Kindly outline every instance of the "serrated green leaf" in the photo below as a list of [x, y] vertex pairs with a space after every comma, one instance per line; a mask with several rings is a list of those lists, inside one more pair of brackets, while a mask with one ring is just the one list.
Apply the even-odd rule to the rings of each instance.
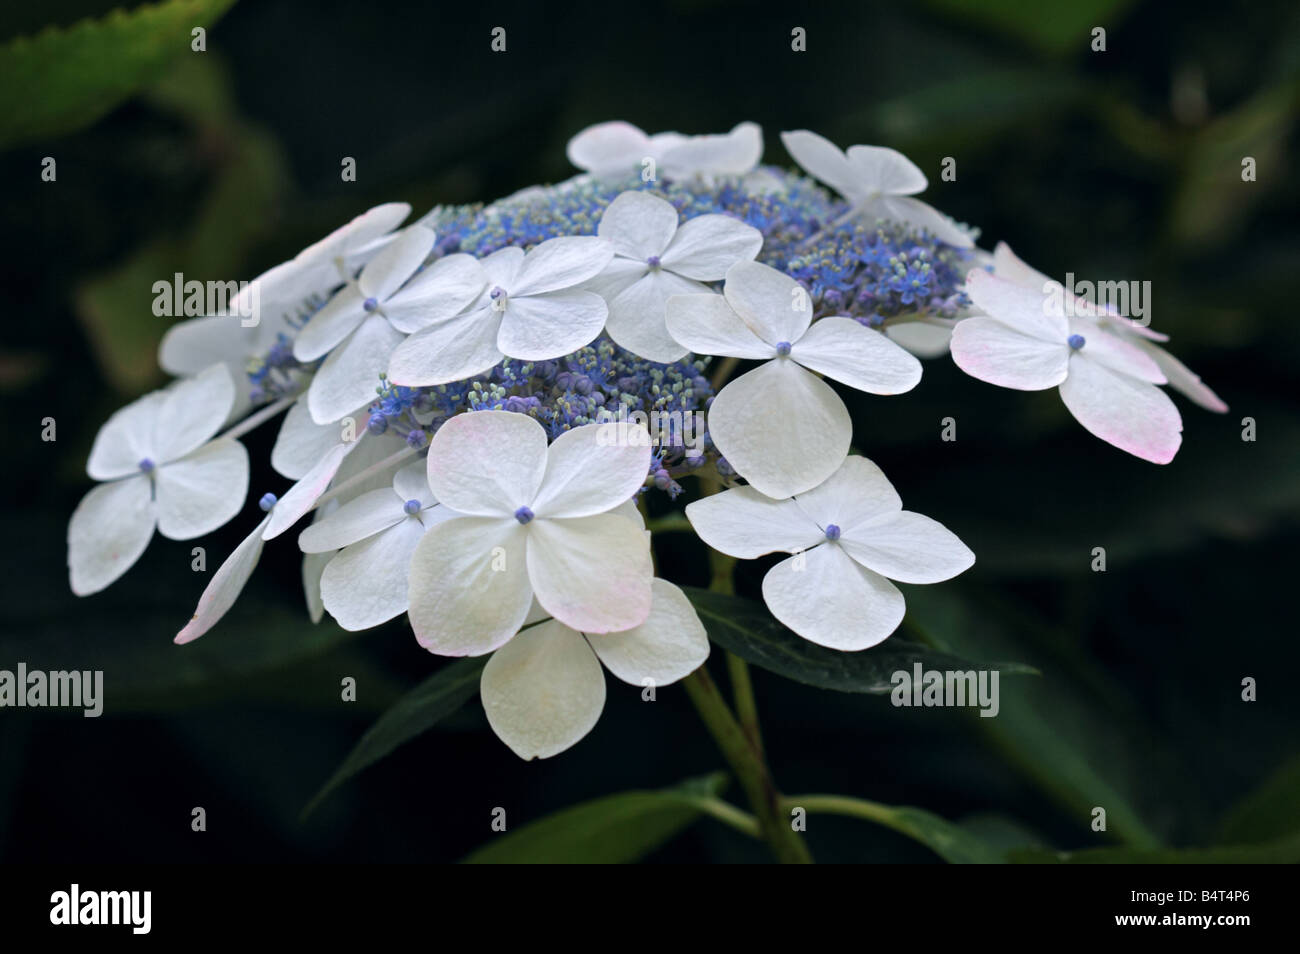
[[726, 775], [720, 772], [703, 778], [689, 780], [675, 787], [657, 791], [633, 791], [600, 798], [571, 807], [497, 836], [464, 859], [464, 863], [575, 863], [610, 864], [634, 862], [673, 838], [701, 815], [700, 800], [715, 797], [725, 786]]
[[911, 671], [917, 662], [928, 670], [968, 670], [976, 668], [996, 668], [1004, 674], [1032, 674], [1037, 671], [1018, 663], [1002, 663], [979, 666], [969, 661], [896, 636], [877, 647], [859, 652], [841, 652], [822, 647], [803, 639], [776, 621], [764, 607], [750, 600], [691, 587], [683, 587], [713, 642], [748, 662], [795, 681], [821, 688], [853, 693], [886, 694], [894, 689], [891, 679], [896, 671]]
[[362, 737], [340, 766], [302, 811], [305, 819], [332, 791], [359, 772], [383, 758], [402, 745], [431, 728], [446, 716], [457, 710], [476, 694], [487, 657], [472, 657], [458, 660], [441, 669], [403, 697], [379, 718]]
[[0, 47], [0, 148], [64, 133], [93, 122], [159, 76], [171, 60], [184, 55], [208, 55], [191, 50], [192, 29], [211, 27], [235, 0], [169, 0], [131, 10], [115, 10], [102, 18], [84, 20], [68, 28], [48, 27], [32, 37], [19, 37]]

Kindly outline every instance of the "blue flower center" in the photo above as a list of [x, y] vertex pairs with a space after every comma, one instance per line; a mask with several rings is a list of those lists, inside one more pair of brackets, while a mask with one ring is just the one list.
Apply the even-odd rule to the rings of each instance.
[[651, 255], [646, 260], [646, 264], [653, 269], [657, 269], [661, 267], [661, 258], [657, 255]]
[[532, 510], [526, 506], [522, 506], [516, 510], [514, 515], [516, 520], [522, 525], [529, 523], [535, 516]]
[[501, 299], [507, 297], [507, 293], [505, 289], [500, 286], [494, 286], [489, 293], [490, 298], [496, 301]]
[[267, 492], [259, 500], [259, 507], [265, 512], [269, 512], [277, 502], [277, 498], [275, 494]]
[[363, 307], [366, 312], [372, 312], [378, 308], [378, 300], [372, 297], [367, 297], [363, 303]]
[[404, 512], [409, 515], [413, 515], [419, 512], [422, 508], [421, 502], [417, 499], [409, 499], [404, 503], [403, 508]]
[[144, 457], [138, 463], [138, 467], [140, 471], [146, 474], [152, 473], [155, 469], [155, 464], [149, 457]]
[[776, 344], [776, 352], [779, 357], [787, 357], [791, 354], [792, 347], [791, 343], [787, 341], [783, 341]]
[[1077, 334], [1073, 334], [1068, 337], [1067, 342], [1070, 348], [1076, 351], [1084, 347], [1086, 340], [1082, 335]]
[[839, 539], [841, 535], [841, 530], [836, 524], [828, 524], [825, 529], [825, 535], [826, 539], [833, 542]]

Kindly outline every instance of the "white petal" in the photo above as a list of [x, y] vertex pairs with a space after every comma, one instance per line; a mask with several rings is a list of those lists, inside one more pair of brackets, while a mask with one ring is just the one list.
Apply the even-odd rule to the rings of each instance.
[[918, 321], [911, 321], [886, 326], [884, 332], [889, 338], [909, 352], [921, 358], [931, 358], [941, 356], [949, 351], [952, 329]]
[[974, 317], [959, 321], [953, 332], [950, 346], [954, 362], [969, 375], [995, 385], [1025, 391], [1042, 390], [1060, 384], [1067, 374], [1069, 362], [1069, 346], [1062, 343], [1055, 344], [1025, 334], [996, 319], [983, 317]]
[[403, 340], [403, 335], [391, 326], [383, 316], [372, 315], [363, 321], [352, 336], [333, 350], [312, 379], [307, 398], [308, 407], [315, 422], [322, 425], [335, 422], [375, 400], [381, 374], [387, 372], [391, 355]]
[[482, 655], [504, 644], [521, 628], [533, 597], [525, 557], [527, 530], [512, 518], [464, 517], [443, 522], [429, 529], [415, 549], [409, 571], [410, 621], [419, 644], [431, 652], [449, 656]]
[[671, 336], [684, 347], [697, 354], [759, 359], [775, 357], [775, 347], [760, 338], [747, 326], [722, 295], [710, 294], [673, 296], [667, 302], [665, 313], [666, 326]]
[[293, 354], [298, 361], [305, 362], [315, 361], [326, 354], [349, 336], [365, 320], [364, 296], [354, 284], [341, 289], [321, 308], [313, 314], [294, 339]]
[[100, 429], [95, 438], [87, 463], [87, 475], [97, 480], [109, 480], [140, 473], [139, 464], [144, 459], [154, 460], [154, 425], [166, 396], [165, 391], [157, 391], [143, 396], [115, 412]]
[[840, 466], [848, 452], [852, 435], [852, 423], [842, 401], [826, 383], [788, 359], [775, 359], [729, 382], [715, 397], [708, 412], [708, 426], [715, 445], [733, 467], [759, 491], [771, 497], [782, 498], [806, 491], [825, 480]]
[[1177, 409], [1165, 393], [1155, 386], [1112, 371], [1099, 362], [1088, 359], [1081, 350], [1070, 361], [1069, 375], [1060, 387], [1061, 398], [1075, 418], [1093, 435], [1142, 459], [1162, 464], [1172, 460], [1181, 443], [1182, 421]]
[[437, 501], [427, 482], [427, 465], [425, 461], [417, 459], [399, 469], [393, 476], [392, 488], [400, 502], [404, 503], [412, 499], [420, 501], [422, 509], [432, 507]]
[[825, 544], [781, 562], [766, 574], [762, 588], [765, 603], [776, 618], [803, 638], [828, 648], [847, 651], [862, 650], [878, 644], [892, 634], [902, 620], [905, 610], [904, 598], [895, 586], [883, 577], [858, 565], [836, 544]]
[[812, 317], [811, 297], [793, 278], [772, 267], [751, 261], [739, 261], [728, 269], [724, 291], [727, 301], [751, 330], [765, 341], [774, 346], [782, 342], [794, 343], [808, 330]]
[[1039, 292], [1054, 281], [1043, 273], [1033, 268], [1019, 258], [1005, 242], [999, 242], [993, 252], [994, 275]]
[[236, 548], [216, 571], [200, 598], [192, 618], [173, 639], [176, 644], [184, 644], [200, 637], [215, 625], [234, 604], [258, 563], [263, 547], [263, 537], [272, 515], [268, 514]]
[[1038, 288], [1029, 288], [991, 275], [981, 269], [975, 269], [966, 274], [965, 291], [977, 309], [1024, 334], [1052, 344], [1063, 344], [1070, 334], [1063, 308], [1063, 288], [1054, 283]]
[[168, 539], [185, 540], [206, 534], [225, 524], [241, 510], [247, 496], [249, 477], [248, 455], [243, 445], [234, 440], [220, 439], [208, 444], [183, 458], [158, 468], [155, 480], [155, 495], [159, 532]]
[[[318, 424], [312, 420], [306, 397], [302, 395], [290, 408], [282, 424], [271, 454], [271, 465], [278, 473], [292, 480], [297, 480], [310, 470], [330, 448], [339, 442], [341, 429], [337, 422]], [[357, 408], [350, 416], [361, 422], [365, 407]]]
[[416, 518], [406, 517], [394, 526], [344, 548], [330, 561], [321, 578], [321, 592], [324, 606], [344, 630], [357, 631], [377, 626], [405, 612], [408, 607], [408, 574], [413, 553], [426, 532], [424, 526]]
[[318, 624], [324, 616], [324, 605], [320, 594], [321, 578], [324, 570], [336, 551], [328, 551], [323, 553], [306, 553], [303, 558], [301, 572], [305, 596], [311, 621]]
[[738, 125], [726, 134], [691, 136], [665, 150], [660, 163], [665, 174], [670, 178], [685, 178], [697, 175], [711, 176], [716, 175], [741, 176], [753, 170], [762, 157], [763, 145], [760, 127], [750, 121]]
[[599, 335], [609, 313], [604, 299], [594, 293], [575, 290], [510, 298], [497, 336], [497, 346], [501, 353], [512, 358], [531, 361], [550, 360], [573, 352], [587, 345]]
[[706, 214], [690, 219], [678, 229], [661, 257], [663, 267], [687, 278], [699, 281], [718, 281], [723, 279], [731, 265], [740, 260], [751, 260], [758, 254], [763, 242], [762, 232], [737, 219], [723, 214]]
[[642, 624], [649, 614], [653, 573], [647, 536], [628, 519], [609, 513], [570, 519], [538, 519], [529, 525], [527, 547], [528, 576], [539, 603], [558, 620], [584, 633], [599, 633], [626, 630]]
[[598, 236], [606, 241], [621, 255], [643, 262], [649, 257], [663, 255], [678, 228], [678, 212], [670, 203], [646, 192], [628, 191], [620, 194], [609, 204], [603, 213], [597, 229]]
[[427, 461], [428, 482], [436, 499], [463, 514], [510, 517], [521, 507], [529, 505], [535, 500], [547, 467], [547, 435], [541, 424], [526, 415], [503, 411], [480, 411], [456, 415], [445, 422], [431, 441]]
[[637, 168], [643, 158], [653, 155], [649, 137], [639, 128], [621, 121], [612, 121], [591, 126], [581, 131], [569, 141], [566, 152], [570, 162], [576, 167], [590, 172], [599, 177], [607, 177], [631, 175]]
[[639, 426], [622, 429], [615, 426], [594, 423], [573, 428], [561, 434], [548, 448], [545, 474], [531, 508], [537, 517], [554, 518], [584, 517], [608, 511], [631, 499], [646, 480], [651, 454], [648, 432]]
[[1172, 387], [1206, 410], [1218, 413], [1225, 413], [1229, 408], [1200, 378], [1169, 352], [1149, 342], [1136, 342], [1156, 363]]
[[465, 254], [452, 254], [443, 257], [430, 264], [407, 285], [387, 300], [381, 310], [395, 328], [408, 334], [428, 325], [453, 317], [469, 306], [486, 287], [487, 275], [481, 264], [472, 256]]
[[145, 550], [154, 532], [155, 518], [150, 480], [142, 475], [96, 486], [82, 498], [70, 520], [67, 533], [68, 557], [71, 590], [78, 596], [85, 596], [106, 588], [134, 564]]
[[297, 255], [295, 261], [302, 264], [334, 263], [396, 228], [410, 214], [411, 208], [408, 203], [387, 203], [375, 207], [356, 217]]
[[316, 502], [325, 492], [334, 478], [346, 456], [361, 443], [359, 438], [356, 442], [336, 444], [301, 478], [291, 486], [273, 507], [266, 524], [265, 539], [272, 539], [286, 530], [312, 509]]
[[675, 295], [712, 294], [707, 286], [676, 275], [666, 270], [651, 270], [616, 296], [610, 303], [605, 331], [615, 343], [641, 357], [654, 362], [670, 363], [685, 357], [688, 351], [671, 336], [666, 325], [666, 308], [668, 299]]
[[690, 602], [678, 587], [662, 579], [655, 579], [652, 584], [652, 601], [650, 614], [645, 623], [628, 631], [590, 636], [588, 641], [602, 663], [619, 679], [633, 685], [667, 685], [689, 674], [703, 664], [709, 653], [709, 644], [706, 632]]
[[833, 524], [845, 531], [901, 511], [902, 501], [891, 483], [875, 463], [862, 456], [849, 456], [828, 480], [795, 498], [798, 506], [821, 531]]
[[650, 272], [649, 266], [643, 261], [616, 256], [598, 275], [579, 286], [581, 290], [590, 291], [600, 295], [609, 301], [633, 283]]
[[407, 386], [431, 386], [469, 378], [489, 370], [504, 358], [497, 344], [503, 314], [488, 306], [421, 329], [396, 347], [390, 357], [387, 375], [392, 383]]
[[902, 196], [886, 196], [881, 199], [879, 205], [885, 210], [884, 217], [909, 224], [917, 228], [926, 230], [938, 240], [958, 248], [972, 248], [974, 243], [971, 237], [934, 208], [918, 199]]
[[843, 151], [822, 136], [807, 130], [796, 130], [781, 133], [781, 139], [791, 156], [808, 174], [834, 189], [846, 198], [855, 199], [864, 194], [863, 186], [858, 180]]
[[357, 284], [364, 298], [373, 298], [380, 302], [386, 301], [413, 275], [433, 249], [435, 235], [431, 230], [419, 225], [413, 225], [403, 230], [370, 261], [361, 272]]
[[497, 250], [479, 261], [489, 278], [485, 284], [488, 289], [497, 285], [507, 289], [513, 289], [517, 283], [517, 277], [525, 259], [525, 253], [522, 248], [508, 246]]
[[605, 677], [596, 656], [581, 635], [553, 621], [540, 624], [522, 632], [494, 654], [483, 670], [479, 689], [487, 718], [495, 734], [522, 759], [548, 758], [566, 750], [590, 732], [598, 720], [605, 701]]
[[505, 286], [512, 296], [533, 296], [569, 288], [596, 276], [608, 265], [614, 255], [614, 248], [601, 238], [589, 236], [563, 236], [544, 241], [526, 254], [512, 284]]
[[973, 565], [975, 557], [959, 538], [940, 523], [926, 516], [908, 511], [900, 511], [864, 525], [856, 526], [843, 533], [840, 542], [844, 550], [860, 564], [888, 578], [906, 583], [934, 583], [953, 578]]
[[244, 327], [238, 318], [227, 316], [194, 318], [173, 324], [165, 334], [159, 346], [159, 364], [168, 373], [179, 376], [197, 373], [216, 363], [242, 363], [257, 349], [262, 340], [257, 327]]
[[879, 332], [869, 328], [851, 318], [832, 316], [817, 320], [792, 347], [791, 357], [801, 365], [864, 392], [880, 395], [900, 394], [910, 390], [919, 382], [922, 373], [919, 360]]
[[1083, 349], [1087, 351], [1087, 357], [1104, 365], [1114, 371], [1152, 384], [1163, 384], [1167, 381], [1154, 358], [1136, 345], [1136, 341], [1130, 341], [1103, 329], [1101, 325], [1089, 318], [1071, 318], [1069, 322], [1071, 332], [1084, 338]]
[[179, 458], [207, 442], [220, 428], [227, 418], [235, 399], [235, 387], [228, 368], [223, 365], [214, 365], [192, 378], [182, 380], [167, 389], [165, 399], [159, 406], [154, 424], [153, 447], [155, 463], [159, 464]]
[[741, 559], [753, 559], [771, 552], [793, 552], [813, 546], [824, 540], [823, 530], [791, 499], [775, 500], [760, 493], [752, 487], [737, 487], [696, 500], [686, 507], [686, 514], [696, 533], [711, 548]]
[[380, 488], [360, 495], [344, 503], [327, 516], [315, 522], [301, 533], [298, 539], [299, 547], [304, 553], [333, 551], [351, 545], [388, 529], [405, 520], [407, 516], [402, 507], [402, 502], [390, 488]]
[[866, 192], [878, 192], [887, 195], [911, 195], [925, 190], [928, 184], [926, 178], [919, 168], [905, 156], [895, 150], [886, 147], [862, 145], [853, 145], [846, 151], [847, 161], [857, 180]]

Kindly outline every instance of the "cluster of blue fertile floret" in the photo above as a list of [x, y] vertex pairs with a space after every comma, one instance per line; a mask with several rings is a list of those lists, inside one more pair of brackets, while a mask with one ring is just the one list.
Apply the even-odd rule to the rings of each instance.
[[[533, 188], [500, 203], [439, 209], [423, 221], [439, 235], [433, 257], [460, 252], [482, 257], [509, 245], [527, 249], [557, 236], [595, 234], [604, 209], [620, 192], [644, 190], [671, 202], [684, 221], [704, 214], [728, 214], [756, 228], [765, 237], [758, 261], [786, 271], [807, 289], [814, 305], [814, 316], [847, 315], [875, 328], [886, 326], [892, 317], [918, 313], [950, 319], [968, 304], [959, 286], [971, 260], [970, 252], [953, 248], [899, 223], [858, 221], [837, 225], [849, 207], [808, 178], [768, 167], [755, 180], [734, 180], [711, 186], [698, 182], [610, 181], [584, 177], [555, 186]], [[714, 393], [706, 373], [710, 359], [687, 358], [668, 365], [643, 360], [603, 336], [577, 352], [553, 361], [531, 362], [508, 359], [477, 378], [429, 388], [408, 388], [381, 381], [366, 424], [372, 433], [395, 432], [414, 447], [424, 446], [443, 420], [462, 412], [490, 409], [528, 414], [544, 425], [553, 439], [569, 428], [636, 411], [686, 414], [705, 411]], [[652, 460], [648, 483], [675, 496], [681, 489], [676, 479], [708, 463], [730, 472], [705, 435], [702, 455], [689, 458], [681, 449], [663, 448]], [[302, 366], [293, 361], [291, 342], [283, 336], [267, 356], [252, 363], [249, 373], [257, 396], [274, 396]], [[307, 303], [300, 320], [308, 320], [319, 303]]]

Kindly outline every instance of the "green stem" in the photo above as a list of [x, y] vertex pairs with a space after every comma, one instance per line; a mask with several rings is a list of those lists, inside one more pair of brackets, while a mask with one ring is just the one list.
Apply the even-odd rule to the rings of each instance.
[[786, 811], [799, 807], [810, 813], [818, 812], [856, 817], [867, 820], [892, 828], [897, 828], [896, 819], [898, 813], [887, 806], [876, 803], [846, 796], [832, 795], [802, 795], [798, 796], [783, 796], [780, 801], [781, 808]]
[[742, 659], [731, 652], [727, 652], [727, 662], [736, 713], [740, 724], [760, 757], [764, 756], [764, 751], [755, 696], [747, 663]]
[[744, 834], [756, 839], [762, 839], [762, 831], [756, 817], [719, 798], [703, 797], [691, 803], [702, 812]]
[[810, 863], [812, 859], [801, 837], [782, 817], [779, 806], [779, 798], [763, 759], [729, 709], [706, 667], [701, 667], [683, 680], [683, 684], [706, 726], [737, 777], [754, 811], [761, 833], [781, 863]]

